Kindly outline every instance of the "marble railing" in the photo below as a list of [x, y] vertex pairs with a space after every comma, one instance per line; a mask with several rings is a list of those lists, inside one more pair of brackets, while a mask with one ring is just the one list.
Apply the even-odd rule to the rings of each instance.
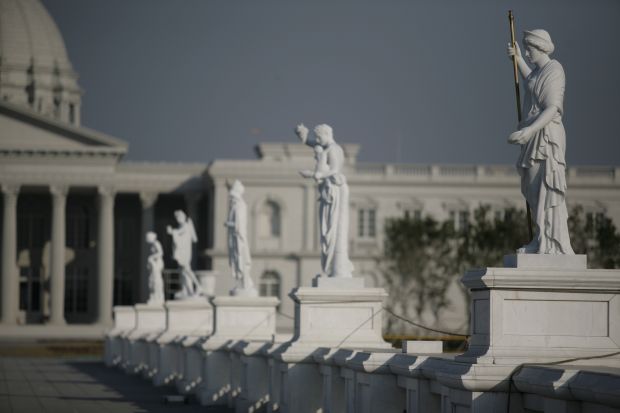
[[[387, 413], [501, 412], [524, 413], [603, 413], [620, 412], [620, 368], [565, 365], [526, 365], [464, 364], [458, 361], [459, 354], [433, 353], [432, 346], [424, 345], [415, 352], [417, 343], [408, 342], [410, 354], [398, 349], [375, 348], [317, 347], [298, 359], [288, 359], [284, 356], [291, 348], [290, 336], [273, 335], [272, 340], [245, 340], [232, 336], [228, 339], [220, 337], [210, 346], [211, 336], [193, 337], [187, 332], [173, 334], [165, 340], [166, 333], [143, 335], [129, 319], [133, 314], [126, 308], [119, 308], [116, 312], [117, 325], [106, 339], [106, 362], [153, 381], [154, 385], [175, 384], [181, 394], [193, 394], [205, 406], [228, 406], [238, 412], [275, 412], [302, 413], [306, 412]], [[163, 331], [150, 325], [149, 331]], [[294, 382], [303, 383], [301, 387], [292, 386]]]
[[[469, 177], [479, 179], [513, 178], [518, 175], [514, 165], [466, 165], [434, 164], [391, 164], [369, 163], [358, 163], [352, 168], [356, 175], [363, 176], [389, 176], [434, 179], [465, 178]], [[596, 180], [601, 183], [620, 183], [620, 168], [608, 166], [579, 166], [567, 168], [567, 175], [569, 179], [575, 179]]]

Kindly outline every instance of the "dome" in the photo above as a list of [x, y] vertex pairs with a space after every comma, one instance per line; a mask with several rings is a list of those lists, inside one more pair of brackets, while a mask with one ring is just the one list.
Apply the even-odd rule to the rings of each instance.
[[0, 0], [0, 96], [4, 101], [28, 107], [44, 115], [79, 125], [81, 98], [81, 91], [77, 82], [77, 75], [74, 71], [68, 57], [63, 38], [53, 19], [39, 0]]

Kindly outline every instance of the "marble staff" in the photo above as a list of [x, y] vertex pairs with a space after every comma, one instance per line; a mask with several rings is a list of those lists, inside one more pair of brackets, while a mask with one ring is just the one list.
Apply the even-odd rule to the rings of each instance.
[[523, 42], [525, 49], [525, 57], [535, 66], [531, 69], [522, 56], [518, 43], [508, 44], [507, 51], [510, 58], [514, 56], [525, 85], [525, 97], [523, 107], [525, 118], [519, 125], [519, 129], [508, 137], [508, 143], [522, 146], [516, 167], [521, 178], [521, 191], [531, 208], [536, 226], [534, 236], [530, 242], [517, 250], [518, 253], [562, 254], [574, 254], [570, 242], [567, 222], [568, 216], [565, 197], [567, 188], [565, 168], [566, 135], [562, 120], [565, 85], [565, 75], [561, 64], [548, 56], [554, 51], [554, 45], [548, 32], [541, 29], [524, 32]]
[[[520, 86], [518, 70], [518, 65], [517, 61], [516, 56], [513, 55], [512, 57], [514, 81], [518, 123], [520, 124], [522, 121], [522, 112], [520, 90]], [[514, 49], [516, 42], [515, 37], [514, 20], [514, 16], [511, 9], [508, 14], [509, 23], [510, 27], [511, 44]], [[526, 210], [527, 222], [529, 238], [532, 239], [533, 237], [531, 210], [529, 203], [526, 200]]]
[[342, 171], [344, 164], [344, 152], [341, 146], [337, 144], [333, 137], [333, 131], [331, 127], [325, 124], [319, 125], [314, 128], [314, 139], [309, 139], [308, 129], [301, 123], [295, 131], [301, 141], [314, 149], [316, 164], [314, 171], [308, 170], [299, 171], [302, 176], [309, 179], [313, 179], [318, 183], [319, 197], [319, 217], [322, 273], [330, 277], [352, 277], [353, 266], [349, 258], [348, 251], [349, 204], [349, 188], [345, 176]]

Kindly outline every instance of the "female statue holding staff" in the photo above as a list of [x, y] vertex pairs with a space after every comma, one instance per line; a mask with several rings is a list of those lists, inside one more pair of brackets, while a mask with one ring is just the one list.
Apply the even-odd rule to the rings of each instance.
[[524, 120], [519, 124], [519, 130], [510, 135], [507, 142], [521, 145], [521, 152], [517, 162], [517, 169], [521, 177], [521, 190], [531, 208], [536, 226], [532, 241], [518, 250], [519, 253], [574, 254], [570, 243], [567, 222], [568, 215], [566, 206], [565, 197], [567, 187], [565, 174], [566, 164], [565, 158], [566, 138], [562, 120], [565, 83], [565, 75], [561, 64], [548, 56], [554, 51], [554, 46], [548, 33], [544, 30], [524, 31], [525, 56], [535, 67], [531, 69], [521, 55], [520, 49], [517, 43], [508, 45], [508, 55], [516, 59], [519, 71], [524, 79], [525, 87], [525, 97], [523, 107]]

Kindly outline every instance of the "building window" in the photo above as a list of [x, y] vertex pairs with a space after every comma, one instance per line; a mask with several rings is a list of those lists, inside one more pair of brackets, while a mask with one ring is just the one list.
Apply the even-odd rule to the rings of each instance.
[[467, 231], [469, 227], [469, 222], [470, 212], [467, 210], [462, 210], [454, 211], [455, 210], [449, 212], [450, 220], [453, 224], [455, 230], [460, 231]]
[[261, 238], [279, 238], [281, 234], [281, 209], [278, 203], [270, 200], [266, 202], [260, 210], [259, 219], [259, 226], [258, 231]]
[[75, 112], [75, 104], [71, 103], [69, 105], [69, 122], [71, 123], [75, 123], [75, 117], [76, 119]]
[[596, 234], [597, 228], [603, 223], [605, 214], [601, 212], [586, 212], [585, 217], [586, 215], [586, 231], [591, 235]]
[[40, 312], [41, 308], [41, 272], [39, 267], [20, 267], [20, 286], [19, 309], [29, 312]]
[[76, 206], [69, 209], [67, 216], [67, 225], [66, 242], [68, 247], [75, 249], [89, 249], [90, 234], [89, 230], [90, 226], [88, 209], [83, 206]]
[[277, 272], [273, 271], [267, 271], [260, 277], [259, 286], [259, 292], [260, 296], [270, 296], [275, 297], [279, 299], [281, 290], [281, 277]]
[[358, 237], [363, 238], [375, 238], [376, 234], [376, 209], [368, 208], [358, 209]]
[[88, 267], [80, 266], [70, 264], [67, 266], [65, 286], [65, 314], [71, 314], [86, 313], [88, 310], [88, 306], [89, 274]]
[[404, 212], [404, 217], [407, 219], [417, 220], [421, 220], [422, 218], [422, 211], [419, 209], [406, 209]]

